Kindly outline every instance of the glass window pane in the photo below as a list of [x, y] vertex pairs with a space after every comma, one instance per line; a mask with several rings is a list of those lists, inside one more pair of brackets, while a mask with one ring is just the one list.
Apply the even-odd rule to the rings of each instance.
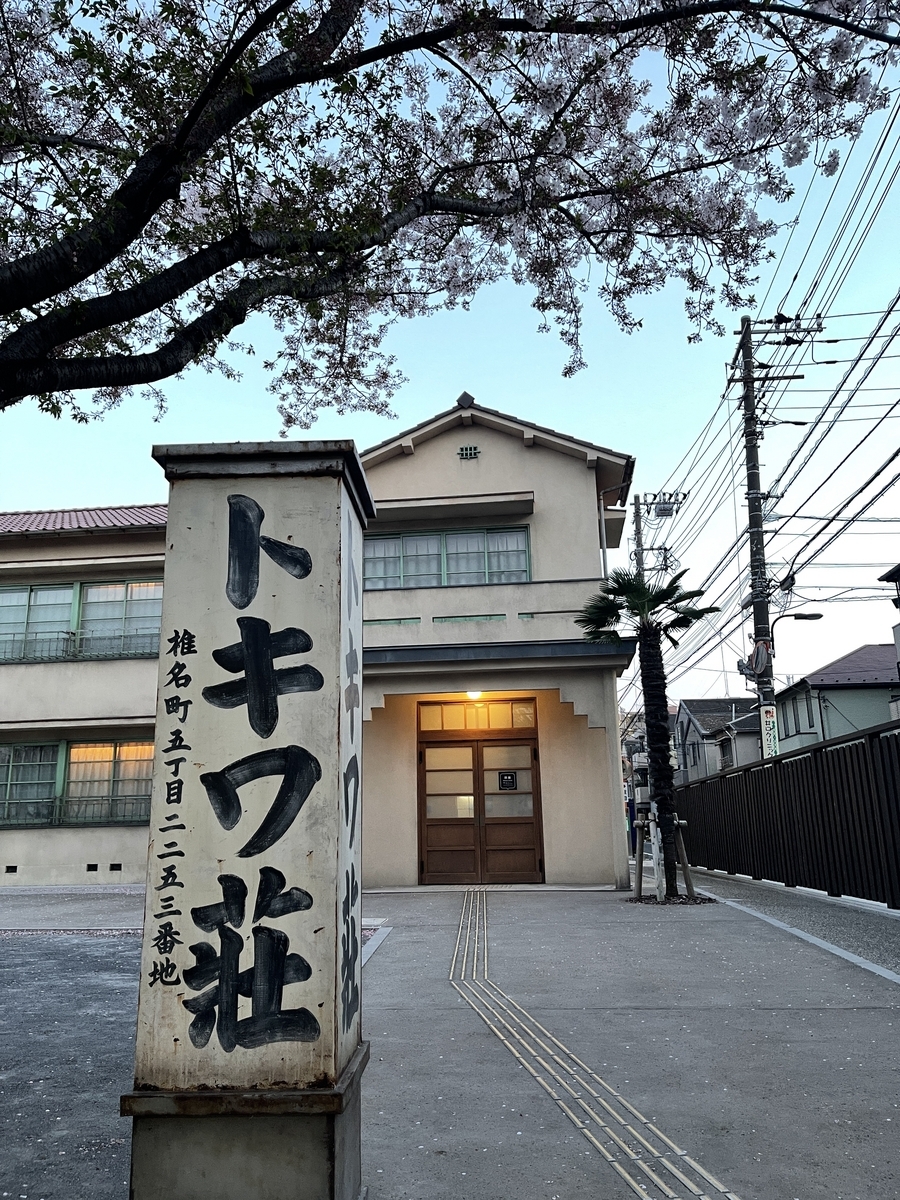
[[488, 581], [492, 583], [521, 582], [528, 580], [527, 535], [525, 528], [512, 530], [489, 531], [487, 535]]
[[27, 619], [28, 601], [28, 588], [8, 590], [0, 591], [0, 635], [9, 634], [24, 633]]
[[69, 754], [66, 795], [73, 798], [89, 796], [109, 796], [113, 775], [115, 752], [114, 743], [107, 744], [74, 744], [69, 747]]
[[513, 727], [533, 727], [535, 723], [534, 712], [534, 702], [529, 700], [524, 701], [513, 701], [512, 708], [512, 721]]
[[28, 608], [28, 588], [0, 591], [0, 658], [20, 657], [24, 650]]
[[87, 585], [83, 589], [82, 594], [81, 633], [90, 636], [115, 636], [121, 633], [124, 614], [126, 584]]
[[116, 748], [113, 784], [113, 796], [149, 796], [151, 789], [153, 742], [119, 743]]
[[486, 704], [466, 704], [466, 728], [477, 729], [488, 728], [488, 709]]
[[426, 770], [467, 770], [473, 767], [473, 752], [471, 746], [449, 746], [447, 747], [428, 747], [425, 751], [425, 762]]
[[500, 703], [490, 703], [488, 706], [490, 728], [494, 729], [511, 728], [511, 705], [508, 701]]
[[366, 538], [364, 542], [363, 559], [363, 570], [364, 588], [369, 590], [401, 587], [400, 559], [401, 543], [400, 538]]
[[460, 792], [471, 792], [473, 788], [473, 772], [464, 770], [428, 770], [426, 774], [426, 794], [448, 794]]
[[462, 818], [472, 819], [474, 815], [474, 795], [439, 795], [426, 797], [426, 814], [428, 818]]
[[485, 769], [530, 768], [532, 760], [532, 749], [529, 745], [507, 746], [485, 745], [483, 749], [483, 764]]
[[125, 605], [124, 631], [126, 635], [158, 635], [160, 628], [162, 605], [162, 582], [153, 582], [128, 583]]
[[485, 795], [485, 817], [502, 817], [506, 818], [515, 817], [533, 817], [533, 799], [531, 794], [502, 793], [498, 794]]
[[485, 534], [481, 531], [470, 532], [446, 535], [447, 585], [453, 586], [483, 584], [486, 580], [485, 559]]
[[441, 714], [441, 704], [425, 704], [419, 706], [419, 716], [420, 728], [424, 730], [440, 730], [442, 727]]
[[60, 587], [36, 587], [31, 589], [27, 627], [28, 634], [41, 638], [54, 637], [67, 633], [70, 627], [73, 589], [71, 585]]
[[403, 537], [403, 587], [429, 587], [440, 586], [442, 582], [441, 571], [441, 535], [416, 535]]
[[9, 772], [9, 799], [13, 801], [23, 801], [52, 799], [55, 787], [58, 745], [26, 745], [13, 747]]
[[451, 703], [442, 705], [443, 713], [443, 726], [444, 730], [457, 730], [465, 728], [465, 705], [460, 703], [456, 704]]

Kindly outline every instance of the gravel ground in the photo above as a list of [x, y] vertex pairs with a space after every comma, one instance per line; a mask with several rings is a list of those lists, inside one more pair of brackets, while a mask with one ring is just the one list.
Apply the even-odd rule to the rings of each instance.
[[132, 1086], [134, 1028], [140, 943], [137, 935], [92, 935], [17, 934], [5, 937], [0, 948], [0, 994], [5, 998], [0, 1013], [0, 1125], [3, 1149], [0, 1159], [0, 1200], [125, 1200], [130, 1152], [130, 1123], [118, 1116], [118, 1096]]
[[859, 908], [813, 897], [795, 890], [715, 875], [704, 871], [696, 871], [696, 886], [720, 898], [731, 899], [811, 935], [820, 938], [889, 970], [900, 973], [900, 914], [893, 916], [885, 911]]

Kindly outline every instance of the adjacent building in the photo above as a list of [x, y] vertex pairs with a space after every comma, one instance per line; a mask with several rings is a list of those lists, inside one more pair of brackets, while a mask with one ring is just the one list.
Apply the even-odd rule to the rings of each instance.
[[842, 736], [892, 720], [899, 716], [900, 696], [896, 646], [889, 644], [866, 644], [797, 680], [776, 694], [780, 750], [786, 752], [816, 742]]
[[675, 734], [678, 765], [676, 784], [681, 785], [761, 758], [760, 733], [757, 700], [751, 697], [726, 697], [702, 699], [683, 699], [679, 703], [675, 719]]
[[[477, 405], [465, 393], [452, 408], [361, 455], [378, 508], [364, 544], [364, 818], [363, 869], [365, 886], [491, 883], [629, 884], [615, 682], [635, 652], [631, 642], [611, 647], [586, 644], [572, 618], [602, 583], [603, 547], [619, 545], [633, 466], [632, 457]], [[6, 884], [143, 882], [145, 868], [156, 679], [165, 555], [165, 506], [0, 514], [0, 881]]]

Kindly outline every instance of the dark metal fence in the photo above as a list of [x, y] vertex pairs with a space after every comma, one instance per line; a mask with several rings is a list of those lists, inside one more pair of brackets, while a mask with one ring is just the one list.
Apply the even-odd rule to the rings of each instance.
[[849, 896], [887, 903], [890, 908], [900, 908], [900, 720], [820, 743], [683, 785], [675, 790], [678, 816], [686, 820], [685, 841], [690, 865], [820, 890], [832, 896]]

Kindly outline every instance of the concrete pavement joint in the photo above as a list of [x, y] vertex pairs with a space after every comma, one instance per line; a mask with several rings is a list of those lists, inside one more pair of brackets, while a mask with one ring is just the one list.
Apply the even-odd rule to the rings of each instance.
[[[719, 902], [753, 916], [781, 930], [789, 933], [819, 948], [824, 950], [891, 982], [900, 984], [900, 975], [826, 941], [743, 904], [720, 896], [714, 896]], [[712, 897], [713, 893], [702, 892]]]
[[[487, 897], [481, 889], [468, 889], [464, 896], [449, 975], [450, 984], [525, 1069], [533, 1076], [562, 1112], [636, 1195], [652, 1200], [711, 1200], [705, 1188], [710, 1187], [727, 1200], [739, 1200], [728, 1188], [700, 1166], [607, 1083], [487, 976]], [[683, 1189], [676, 1192], [658, 1171], [662, 1168]], [[606, 1100], [583, 1076], [593, 1081], [606, 1093]], [[603, 1118], [608, 1115], [618, 1124], [618, 1133]], [[570, 1097], [574, 1099], [586, 1119], [574, 1111]], [[598, 1108], [583, 1099], [582, 1092], [587, 1092]], [[666, 1157], [673, 1153], [680, 1161], [678, 1167]], [[631, 1171], [641, 1172], [650, 1184], [634, 1176]], [[643, 1134], [632, 1126], [631, 1119], [643, 1126]], [[661, 1150], [652, 1143], [654, 1137], [665, 1147]], [[691, 1172], [702, 1181], [702, 1187], [689, 1176]], [[567, 1095], [561, 1095], [552, 1084], [558, 1085]], [[595, 1128], [612, 1149], [596, 1136]], [[623, 1156], [630, 1172], [617, 1158]], [[630, 1115], [623, 1117], [616, 1105]]]
[[[371, 956], [387, 937], [392, 930], [392, 927], [380, 926], [363, 947], [361, 965], [365, 966]], [[364, 920], [363, 927], [366, 927]]]

